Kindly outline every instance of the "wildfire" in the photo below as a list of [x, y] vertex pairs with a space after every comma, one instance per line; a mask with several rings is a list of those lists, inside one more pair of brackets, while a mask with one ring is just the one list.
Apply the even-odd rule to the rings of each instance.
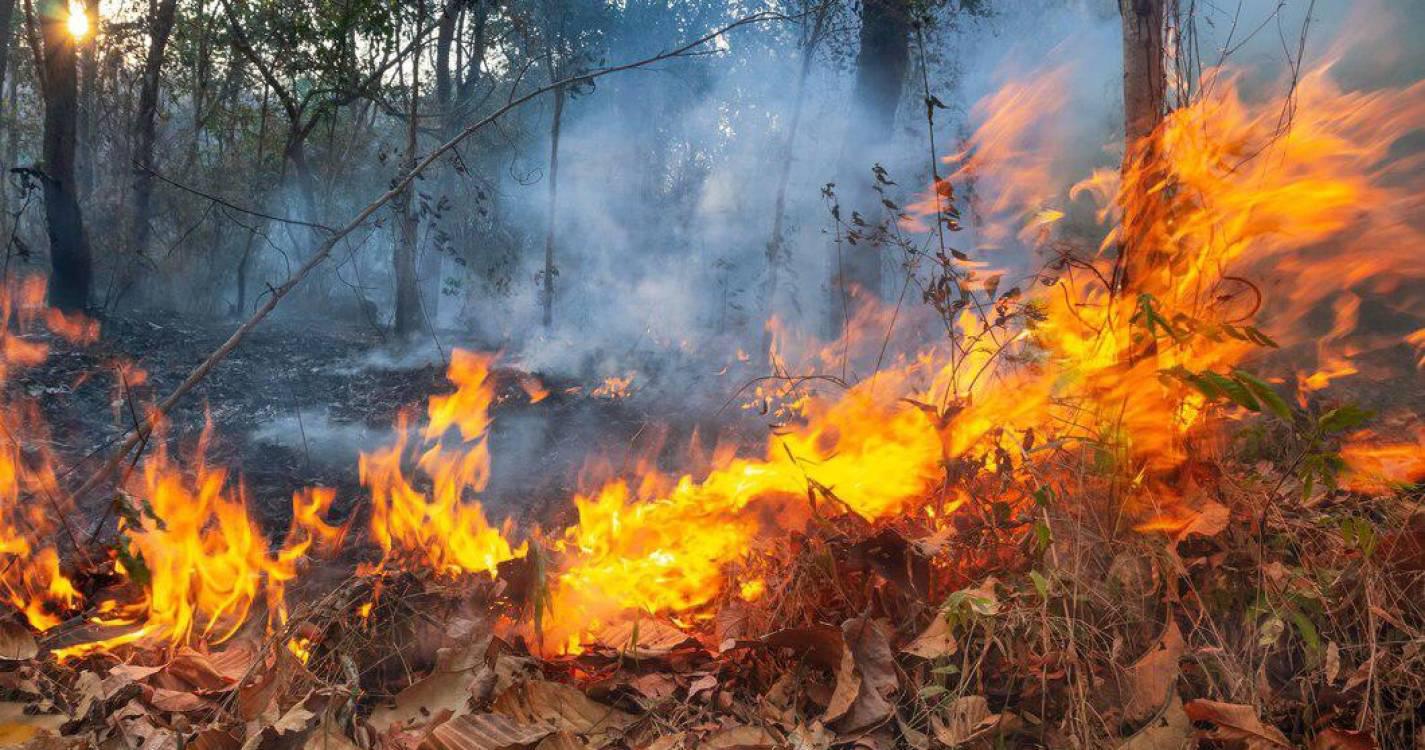
[[[494, 573], [498, 564], [524, 552], [511, 546], [504, 534], [488, 522], [481, 504], [473, 498], [485, 489], [490, 477], [490, 457], [488, 445], [489, 410], [494, 398], [494, 386], [489, 377], [493, 357], [456, 349], [452, 356], [447, 375], [457, 389], [455, 393], [429, 399], [428, 421], [418, 445], [411, 445], [409, 415], [403, 413], [398, 421], [396, 442], [386, 448], [361, 455], [359, 465], [361, 482], [370, 489], [372, 498], [371, 531], [384, 553], [383, 563], [394, 559], [424, 564], [439, 572], [451, 575], [470, 572]], [[420, 489], [405, 478], [403, 463], [411, 452], [417, 452], [416, 469], [429, 485], [429, 490]], [[453, 448], [443, 442], [447, 430], [457, 427], [462, 442]]]

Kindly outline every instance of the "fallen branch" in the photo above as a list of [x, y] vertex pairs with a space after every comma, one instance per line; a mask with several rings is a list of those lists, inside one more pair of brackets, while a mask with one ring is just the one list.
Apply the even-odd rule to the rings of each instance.
[[128, 436], [102, 468], [85, 481], [74, 493], [75, 503], [113, 477], [129, 452], [146, 439], [157, 423], [243, 341], [246, 336], [298, 285], [329, 256], [337, 243], [366, 222], [373, 214], [399, 195], [425, 170], [471, 135], [527, 102], [553, 90], [620, 72], [644, 67], [664, 61], [694, 54], [698, 48], [740, 27], [775, 20], [786, 20], [793, 17], [765, 11], [746, 16], [679, 47], [638, 61], [597, 69], [556, 81], [511, 99], [497, 110], [467, 127], [427, 155], [388, 189], [359, 212], [346, 224], [332, 231], [303, 265], [272, 291], [264, 303], [152, 410], [148, 420]]

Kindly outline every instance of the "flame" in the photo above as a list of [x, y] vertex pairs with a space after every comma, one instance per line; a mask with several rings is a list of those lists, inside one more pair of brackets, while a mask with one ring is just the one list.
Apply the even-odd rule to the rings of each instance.
[[[428, 420], [419, 445], [411, 445], [409, 415], [403, 413], [397, 423], [397, 439], [389, 447], [360, 455], [359, 468], [362, 483], [372, 491], [371, 531], [383, 552], [383, 563], [394, 560], [421, 563], [446, 576], [479, 571], [493, 575], [499, 563], [523, 554], [523, 549], [514, 549], [501, 531], [489, 523], [480, 502], [470, 499], [484, 490], [490, 478], [490, 459], [487, 436], [490, 423], [489, 410], [494, 398], [494, 386], [489, 377], [493, 357], [456, 349], [446, 375], [458, 389], [452, 394], [431, 397], [428, 407]], [[418, 451], [415, 467], [430, 489], [422, 490], [406, 479], [402, 465], [411, 451]], [[457, 427], [462, 442], [454, 449], [442, 442], [446, 432]]]
[[622, 376], [610, 376], [604, 379], [600, 384], [590, 391], [590, 396], [597, 398], [616, 400], [627, 398], [632, 394], [632, 385], [637, 373], [628, 373]]
[[1419, 427], [1410, 441], [1390, 441], [1382, 439], [1369, 429], [1353, 434], [1343, 445], [1339, 454], [1350, 470], [1344, 479], [1343, 486], [1355, 491], [1367, 493], [1389, 492], [1394, 486], [1425, 482], [1425, 427]]

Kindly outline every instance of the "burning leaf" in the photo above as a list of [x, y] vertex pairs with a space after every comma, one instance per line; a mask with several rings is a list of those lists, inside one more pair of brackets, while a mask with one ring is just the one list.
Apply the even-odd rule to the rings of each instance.
[[1240, 741], [1250, 750], [1268, 750], [1279, 747], [1288, 748], [1293, 747], [1283, 734], [1276, 728], [1263, 723], [1258, 717], [1257, 711], [1252, 706], [1226, 703], [1195, 698], [1184, 706], [1190, 720], [1214, 723], [1218, 727], [1207, 736], [1214, 739]]
[[696, 640], [679, 630], [659, 620], [628, 620], [608, 628], [598, 636], [598, 642], [606, 647], [621, 652], [632, 659], [665, 656], [674, 651], [685, 646], [698, 644]]
[[1175, 697], [1175, 688], [1179, 675], [1179, 661], [1186, 650], [1186, 644], [1175, 620], [1170, 619], [1164, 632], [1156, 645], [1133, 664], [1129, 671], [1130, 692], [1124, 707], [1125, 717], [1129, 722], [1137, 723], [1157, 714], [1162, 707]]

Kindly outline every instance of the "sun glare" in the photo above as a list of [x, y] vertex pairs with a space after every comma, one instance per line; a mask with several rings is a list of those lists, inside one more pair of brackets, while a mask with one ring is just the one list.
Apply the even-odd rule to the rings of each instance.
[[69, 32], [72, 37], [77, 40], [81, 40], [85, 38], [89, 35], [91, 26], [89, 18], [82, 8], [76, 4], [71, 4], [69, 14], [66, 25]]

